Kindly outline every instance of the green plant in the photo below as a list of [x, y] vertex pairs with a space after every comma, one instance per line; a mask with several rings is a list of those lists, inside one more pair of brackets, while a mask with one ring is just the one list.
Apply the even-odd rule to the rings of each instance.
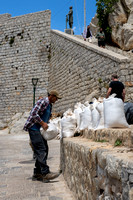
[[106, 140], [98, 140], [95, 142], [102, 142], [100, 143], [109, 142]]
[[120, 0], [96, 0], [97, 12], [98, 23], [99, 27], [100, 27], [104, 30], [106, 38], [106, 42], [111, 42], [111, 32], [112, 32], [111, 28], [108, 23], [108, 20], [109, 14], [113, 12], [114, 10], [113, 5], [114, 7], [115, 3], [116, 3]]
[[103, 81], [100, 77], [98, 80], [99, 83], [102, 83]]
[[121, 146], [122, 144], [122, 140], [118, 139], [117, 139], [114, 144], [114, 146]]

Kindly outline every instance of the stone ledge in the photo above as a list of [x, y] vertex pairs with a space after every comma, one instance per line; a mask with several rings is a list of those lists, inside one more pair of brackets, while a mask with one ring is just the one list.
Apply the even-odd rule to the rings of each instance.
[[102, 142], [106, 141], [113, 145], [114, 145], [117, 140], [121, 141], [123, 146], [131, 148], [133, 148], [133, 126], [130, 127], [132, 128], [122, 129], [102, 129], [94, 130], [92, 129], [88, 130], [84, 130], [82, 133], [82, 134], [85, 138], [92, 139], [94, 141], [104, 141]]
[[91, 200], [100, 199], [102, 194], [104, 200], [105, 197], [109, 199], [116, 199], [131, 200], [132, 195], [133, 173], [133, 154], [132, 149], [124, 147], [114, 147], [110, 144], [106, 142], [106, 143], [95, 142], [91, 140], [85, 138], [79, 137], [67, 138], [63, 138], [61, 145], [61, 166], [63, 173], [65, 179], [69, 187], [74, 193], [77, 200], [84, 199], [93, 199]]
[[52, 30], [50, 31], [64, 38], [68, 39], [68, 40], [73, 42], [81, 46], [89, 49], [90, 50], [106, 57], [111, 58], [111, 59], [120, 63], [124, 62], [124, 63], [128, 62], [129, 63], [132, 61], [127, 57], [123, 56], [119, 54], [109, 50], [101, 48], [95, 45], [96, 44], [87, 43], [84, 41], [82, 41], [82, 40], [75, 37], [62, 32], [57, 30]]

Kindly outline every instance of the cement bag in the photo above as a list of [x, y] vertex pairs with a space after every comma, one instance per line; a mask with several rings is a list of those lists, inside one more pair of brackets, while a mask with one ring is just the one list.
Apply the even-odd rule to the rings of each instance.
[[76, 131], [76, 119], [74, 113], [72, 116], [68, 115], [69, 116], [64, 116], [61, 120], [61, 138], [68, 137], [73, 137]]
[[86, 129], [87, 128], [91, 128], [92, 126], [92, 118], [91, 114], [90, 105], [89, 106], [85, 108], [83, 112], [80, 113], [80, 121], [79, 130], [81, 131]]
[[52, 123], [50, 123], [48, 124], [48, 128], [45, 132], [43, 128], [41, 132], [41, 133], [44, 139], [47, 140], [51, 140], [55, 138], [59, 133], [59, 131], [57, 127]]
[[95, 129], [97, 128], [99, 123], [100, 117], [99, 113], [96, 108], [96, 107], [99, 103], [95, 98], [93, 104], [91, 104], [90, 109], [91, 109], [92, 121], [92, 128]]
[[55, 118], [49, 121], [49, 122], [54, 124], [57, 128], [60, 133], [61, 128], [60, 121], [61, 121], [61, 117], [56, 117], [58, 118]]
[[77, 130], [79, 133], [80, 119], [80, 113], [84, 110], [82, 109], [86, 106], [83, 106], [80, 102], [76, 104], [75, 104], [74, 108], [74, 112], [76, 120], [77, 126]]
[[69, 109], [65, 112], [64, 112], [63, 116], [67, 117], [68, 115], [72, 116], [73, 114], [72, 110], [70, 109]]
[[99, 121], [98, 125], [96, 129], [103, 129], [104, 127], [104, 110], [103, 103], [99, 103], [96, 107], [96, 108], [99, 113]]
[[124, 110], [124, 105], [123, 101], [119, 98], [117, 98], [109, 97], [109, 98], [104, 100], [104, 119], [105, 127], [108, 128], [128, 128], [129, 126], [126, 120]]

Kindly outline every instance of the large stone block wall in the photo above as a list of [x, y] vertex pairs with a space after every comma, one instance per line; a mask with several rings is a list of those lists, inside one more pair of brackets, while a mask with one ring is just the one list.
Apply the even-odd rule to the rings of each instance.
[[75, 196], [76, 200], [132, 200], [133, 198], [133, 156], [132, 149], [124, 147], [116, 147], [106, 142], [95, 142], [91, 140], [84, 138], [80, 136], [80, 137], [67, 138], [63, 138], [61, 142], [61, 168], [65, 179], [69, 187], [73, 192]]
[[112, 73], [116, 73], [120, 76], [120, 80], [125, 83], [126, 87], [126, 98], [132, 100], [133, 100], [133, 68], [129, 67], [130, 61], [129, 59], [125, 57], [108, 50], [100, 48], [93, 44], [88, 43], [82, 40], [70, 35], [60, 32], [61, 31], [52, 30], [51, 35], [51, 57], [49, 77], [49, 87], [59, 90], [63, 97], [63, 99], [58, 102], [55, 107], [57, 112], [64, 111], [71, 107], [72, 108], [76, 102], [84, 102], [88, 94], [93, 93], [97, 94], [94, 96], [103, 96], [105, 97], [110, 79]]
[[8, 119], [16, 113], [26, 111], [32, 108], [33, 100], [33, 93], [32, 78], [39, 78], [36, 91], [36, 98], [47, 93], [49, 72], [50, 41], [51, 40], [50, 35], [51, 15], [51, 11], [48, 10], [39, 12], [11, 18], [9, 14], [1, 15], [0, 22], [0, 114], [0, 120], [3, 123], [8, 121]]

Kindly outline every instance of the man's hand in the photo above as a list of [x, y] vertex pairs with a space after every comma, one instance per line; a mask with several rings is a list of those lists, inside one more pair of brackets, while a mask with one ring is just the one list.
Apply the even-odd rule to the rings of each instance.
[[41, 120], [40, 124], [45, 131], [48, 129], [48, 124], [42, 121]]

